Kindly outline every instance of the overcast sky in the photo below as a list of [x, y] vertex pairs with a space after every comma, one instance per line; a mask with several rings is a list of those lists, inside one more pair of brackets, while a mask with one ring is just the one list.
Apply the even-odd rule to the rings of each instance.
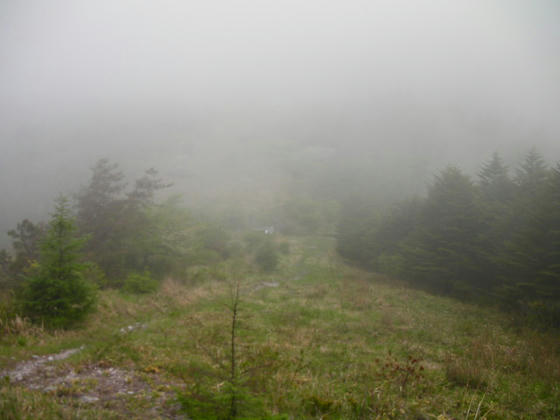
[[554, 114], [547, 108], [558, 99], [560, 2], [554, 1], [477, 0], [295, 1], [184, 1], [101, 0], [91, 1], [1, 1], [0, 42], [2, 113], [8, 124], [89, 116], [93, 113], [133, 115], [175, 112], [181, 114], [215, 111], [254, 112], [260, 110], [297, 113], [319, 107], [336, 113], [346, 107], [373, 106], [383, 108], [386, 96], [405, 102], [409, 100], [432, 106], [470, 105], [523, 114], [534, 120]]
[[426, 160], [433, 157], [454, 163], [466, 155], [487, 156], [496, 149], [537, 145], [557, 161], [560, 144], [560, 2], [556, 0], [260, 0], [228, 1], [150, 0], [40, 1], [0, 0], [0, 187], [3, 191], [3, 206], [12, 213], [26, 202], [23, 197], [45, 190], [61, 189], [81, 179], [96, 159], [102, 156], [121, 158], [128, 153], [146, 161], [149, 167], [156, 153], [191, 154], [193, 142], [204, 143], [208, 153], [233, 150], [222, 145], [230, 143], [242, 148], [257, 142], [296, 142], [327, 145], [338, 152], [366, 150], [395, 158], [404, 154]]

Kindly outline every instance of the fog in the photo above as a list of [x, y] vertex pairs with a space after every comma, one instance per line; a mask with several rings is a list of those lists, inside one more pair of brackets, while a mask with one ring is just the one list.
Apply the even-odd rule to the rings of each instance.
[[512, 167], [531, 146], [536, 146], [551, 163], [560, 160], [560, 49], [560, 3], [554, 0], [523, 0], [247, 1], [33, 1], [3, 0], [0, 4], [0, 185], [2, 196], [0, 229], [3, 233], [24, 218], [41, 219], [47, 214], [57, 193], [74, 191], [87, 182], [92, 164], [103, 156], [119, 163], [125, 172], [133, 176], [145, 168], [156, 167], [190, 203], [234, 195], [262, 197], [264, 201], [312, 178], [322, 177], [324, 189], [348, 186], [357, 170], [371, 177], [364, 183], [384, 191], [418, 191], [425, 187], [437, 169], [451, 163], [475, 174], [478, 164], [498, 150]]

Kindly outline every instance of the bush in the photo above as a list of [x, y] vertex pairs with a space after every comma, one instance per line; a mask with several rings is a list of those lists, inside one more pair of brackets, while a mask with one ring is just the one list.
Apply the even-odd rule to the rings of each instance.
[[84, 275], [85, 279], [90, 283], [95, 285], [100, 288], [105, 288], [109, 287], [109, 280], [104, 272], [97, 264], [93, 263], [89, 263], [85, 266]]
[[245, 234], [243, 238], [246, 248], [250, 253], [256, 250], [267, 240], [267, 236], [263, 232], [259, 231], [253, 231]]
[[278, 244], [278, 251], [283, 255], [288, 255], [290, 252], [290, 246], [288, 242], [282, 242]]
[[269, 272], [274, 271], [277, 267], [279, 259], [277, 250], [274, 243], [271, 241], [265, 241], [262, 245], [257, 251], [255, 255], [255, 262], [259, 267], [262, 271]]
[[159, 284], [157, 280], [152, 278], [149, 272], [145, 272], [143, 273], [130, 273], [127, 277], [125, 281], [123, 286], [123, 290], [129, 293], [138, 294], [144, 294], [151, 293], [157, 290]]

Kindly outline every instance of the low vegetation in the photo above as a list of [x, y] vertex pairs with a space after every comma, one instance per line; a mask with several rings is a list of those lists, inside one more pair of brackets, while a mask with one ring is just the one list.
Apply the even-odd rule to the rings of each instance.
[[[310, 223], [311, 199], [275, 210], [293, 216], [286, 233], [279, 233], [274, 227], [228, 230], [212, 219], [193, 215], [174, 199], [158, 202], [155, 196], [165, 185], [151, 169], [126, 193], [118, 167], [102, 159], [93, 169], [92, 182], [77, 195], [75, 214], [66, 199], [59, 199], [49, 224], [22, 221], [11, 233], [14, 249], [1, 253], [3, 291], [0, 308], [0, 419], [66, 418], [308, 419], [423, 419], [560, 418], [560, 342], [556, 328], [531, 329], [531, 325], [555, 327], [556, 268], [550, 255], [542, 260], [535, 278], [519, 265], [545, 248], [528, 248], [525, 235], [538, 241], [544, 231], [532, 214], [520, 220], [519, 229], [505, 236], [513, 213], [503, 210], [520, 204], [521, 181], [499, 180], [513, 189], [506, 202], [494, 202], [483, 194], [499, 179], [488, 174], [506, 173], [495, 155], [477, 186], [456, 169], [447, 169], [439, 176], [426, 198], [410, 202], [388, 217], [377, 217], [370, 210], [343, 217], [337, 238], [331, 222]], [[543, 169], [549, 181], [540, 193], [551, 193], [558, 171]], [[520, 271], [507, 280], [502, 275], [513, 267], [513, 255], [526, 255], [515, 264]], [[530, 208], [537, 210], [547, 195], [539, 195]], [[504, 304], [526, 311], [503, 311]], [[527, 158], [538, 166], [537, 154]], [[365, 267], [348, 266], [348, 259]]]
[[[427, 419], [556, 418], [560, 415], [560, 342], [555, 334], [526, 330], [501, 312], [406, 288], [384, 277], [344, 265], [334, 254], [332, 241], [310, 238], [284, 238], [290, 245], [290, 253], [281, 256], [276, 272], [263, 273], [240, 258], [219, 264], [202, 285], [165, 279], [157, 293], [137, 295], [111, 290], [100, 291], [99, 308], [79, 330], [53, 331], [37, 328], [22, 320], [19, 327], [2, 324], [0, 363], [7, 373], [19, 361], [83, 346], [82, 350], [65, 360], [53, 363], [58, 377], [74, 378], [51, 387], [27, 389], [25, 380], [5, 382], [1, 389], [2, 418], [107, 418], [169, 418], [183, 415], [187, 418], [346, 418], [350, 419], [391, 418]], [[95, 370], [126, 372], [132, 394], [107, 393], [92, 377], [67, 375], [70, 371], [87, 373]], [[83, 396], [94, 396], [100, 399], [87, 403]], [[232, 353], [232, 332], [235, 327], [235, 349]], [[232, 412], [232, 397], [237, 408]]]

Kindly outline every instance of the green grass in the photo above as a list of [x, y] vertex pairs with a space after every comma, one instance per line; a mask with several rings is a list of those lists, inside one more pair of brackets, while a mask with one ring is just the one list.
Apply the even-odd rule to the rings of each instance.
[[[228, 377], [231, 313], [228, 308], [230, 277], [240, 278], [243, 292], [239, 311], [238, 362], [240, 367], [239, 395], [243, 396], [239, 418], [261, 418], [284, 414], [285, 418], [362, 419], [376, 418], [445, 419], [504, 418], [551, 419], [560, 417], [560, 341], [557, 335], [526, 330], [516, 325], [502, 313], [409, 289], [387, 278], [346, 266], [335, 257], [330, 243], [321, 238], [290, 238], [290, 254], [282, 257], [278, 271], [264, 276], [253, 272], [241, 272], [189, 287], [169, 281], [155, 295], [127, 296], [117, 292], [102, 292], [100, 309], [80, 330], [52, 333], [30, 327], [17, 333], [3, 336], [0, 342], [0, 366], [13, 365], [14, 361], [85, 345], [85, 350], [58, 364], [63, 368], [79, 369], [92, 365], [117, 367], [135, 373], [150, 386], [151, 392], [108, 407], [91, 405], [84, 408], [68, 397], [46, 398], [42, 393], [7, 384], [3, 386], [0, 403], [11, 412], [21, 412], [21, 417], [5, 416], [0, 418], [60, 418], [80, 410], [84, 418], [154, 418], [146, 409], [166, 403], [171, 410], [175, 404], [170, 398], [163, 402], [152, 394], [162, 387], [169, 386], [185, 401], [195, 402], [218, 414], [228, 403]], [[137, 323], [145, 326], [122, 335], [118, 329]]]

